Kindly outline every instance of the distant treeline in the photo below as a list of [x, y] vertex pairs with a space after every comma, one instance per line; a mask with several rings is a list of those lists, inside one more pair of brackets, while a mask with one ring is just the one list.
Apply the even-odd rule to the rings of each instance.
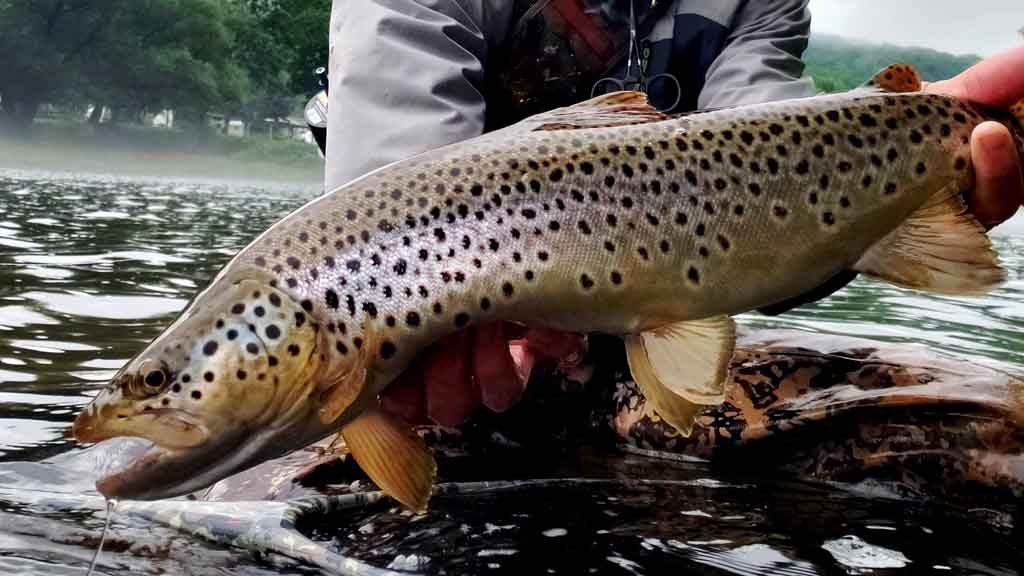
[[312, 70], [326, 62], [328, 24], [331, 0], [0, 0], [0, 125], [25, 131], [44, 104], [82, 113], [92, 107], [94, 122], [100, 122], [104, 107], [112, 111], [114, 121], [131, 121], [146, 112], [174, 109], [178, 118], [200, 124], [207, 112], [243, 119], [285, 116], [295, 109], [297, 95], [315, 92]]
[[976, 55], [954, 55], [925, 48], [896, 46], [885, 44], [870, 44], [831, 35], [817, 34], [811, 37], [809, 46], [804, 56], [806, 64], [805, 74], [813, 78], [816, 85], [820, 90], [828, 92], [847, 90], [863, 83], [879, 70], [893, 63], [904, 63], [914, 65], [924, 80], [933, 81], [952, 77], [980, 60]]
[[[93, 123], [101, 122], [104, 108], [111, 111], [113, 122], [130, 122], [150, 113], [173, 108], [176, 119], [200, 126], [207, 112], [248, 121], [287, 116], [317, 89], [312, 71], [327, 62], [327, 37], [331, 0], [0, 0], [0, 126], [26, 131], [44, 104], [83, 117], [91, 108]], [[814, 36], [806, 54], [807, 70], [822, 91], [842, 90], [858, 85], [879, 69], [894, 62], [914, 63], [926, 79], [948, 78], [978, 60], [972, 56], [955, 56], [931, 50], [866, 44], [830, 36]]]

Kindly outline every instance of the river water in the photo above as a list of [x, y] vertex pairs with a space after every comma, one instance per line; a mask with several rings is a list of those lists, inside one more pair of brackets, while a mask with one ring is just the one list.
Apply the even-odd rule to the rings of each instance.
[[[64, 435], [77, 410], [134, 352], [159, 333], [200, 287], [241, 247], [286, 213], [321, 192], [316, 185], [275, 186], [182, 179], [152, 180], [0, 171], [0, 462], [29, 471], [17, 477], [57, 483], [68, 479], [30, 464], [64, 458], [77, 449]], [[980, 361], [1021, 366], [1024, 362], [1024, 223], [1018, 218], [993, 234], [1011, 279], [990, 296], [968, 299], [931, 296], [861, 279], [829, 299], [776, 319], [745, 315], [740, 322], [754, 327], [784, 327], [886, 340], [924, 343], [935, 349], [967, 355]], [[93, 504], [79, 515], [33, 510], [5, 499], [0, 491], [0, 573], [80, 573], [102, 522]], [[298, 565], [190, 542], [165, 530], [124, 521], [114, 541], [136, 552], [105, 564], [107, 570], [129, 569], [149, 573], [304, 573]], [[666, 537], [635, 544], [637, 556], [661, 548], [680, 558], [675, 569], [720, 570], [714, 562], [698, 562], [693, 555], [695, 534], [688, 544]], [[899, 561], [929, 548], [915, 532], [910, 546], [880, 565], [901, 574], [912, 568], [945, 570], [941, 561]], [[854, 573], [823, 553], [810, 563], [788, 565], [789, 573]], [[623, 557], [598, 563], [606, 573], [644, 573], [638, 559]], [[557, 554], [563, 527], [541, 527], [537, 542], [547, 554]], [[966, 558], [974, 573], [1014, 573], [986, 552], [987, 558]], [[730, 550], [736, 567], [779, 552], [750, 543], [747, 552]], [[494, 496], [495, 527], [515, 515], [509, 496]], [[479, 571], [502, 561], [501, 546], [495, 544], [492, 561], [475, 564]], [[566, 490], [566, 500], [581, 503], [594, 494]], [[901, 540], [880, 529], [881, 539], [898, 548]], [[760, 570], [736, 568], [725, 572], [758, 574]], [[567, 519], [566, 526], [589, 521], [584, 518]], [[634, 519], [639, 509], [625, 506]], [[0, 489], [5, 477], [0, 467]]]

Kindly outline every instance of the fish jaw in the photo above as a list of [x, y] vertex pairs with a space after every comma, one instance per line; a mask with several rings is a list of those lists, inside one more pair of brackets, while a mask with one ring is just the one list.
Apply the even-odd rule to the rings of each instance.
[[134, 411], [131, 400], [120, 398], [120, 391], [116, 390], [103, 390], [86, 409], [73, 422], [72, 432], [77, 441], [88, 443], [100, 442], [115, 437], [129, 436], [142, 438], [169, 448], [185, 449], [203, 444], [210, 437], [210, 432], [198, 418], [182, 410], [164, 409], [150, 410], [139, 413]]
[[77, 417], [71, 431], [77, 440], [86, 444], [118, 437], [138, 437], [154, 443], [152, 447], [126, 467], [97, 481], [97, 490], [111, 498], [154, 500], [184, 495], [206, 487], [230, 475], [320, 439], [334, 431], [316, 416], [319, 405], [315, 392], [321, 369], [317, 329], [297, 302], [258, 279], [226, 279], [200, 295], [179, 320], [125, 366]]

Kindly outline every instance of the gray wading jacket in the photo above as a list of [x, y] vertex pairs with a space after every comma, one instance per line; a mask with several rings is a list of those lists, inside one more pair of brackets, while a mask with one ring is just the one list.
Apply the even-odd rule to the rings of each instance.
[[[480, 135], [486, 123], [485, 69], [513, 25], [512, 0], [333, 0], [330, 30], [330, 80], [328, 134], [325, 184], [328, 191], [378, 167], [440, 146]], [[644, 44], [650, 49], [646, 74], [672, 72], [682, 85], [683, 99], [673, 112], [760, 102], [813, 95], [813, 83], [801, 77], [810, 24], [806, 0], [678, 0], [653, 27]]]

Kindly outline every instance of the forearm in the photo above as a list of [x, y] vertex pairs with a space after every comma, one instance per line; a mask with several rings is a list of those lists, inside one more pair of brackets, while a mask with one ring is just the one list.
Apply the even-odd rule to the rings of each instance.
[[384, 165], [433, 148], [482, 134], [484, 124], [485, 102], [480, 90], [489, 41], [502, 34], [504, 2], [484, 0], [335, 0], [332, 7], [328, 133], [325, 184], [329, 190]]
[[751, 0], [737, 13], [735, 25], [724, 49], [709, 69], [698, 102], [700, 109], [762, 102], [814, 95], [814, 83], [809, 78], [801, 78], [804, 67], [802, 59], [810, 31], [810, 15], [807, 9], [807, 0], [781, 0], [769, 2]]

